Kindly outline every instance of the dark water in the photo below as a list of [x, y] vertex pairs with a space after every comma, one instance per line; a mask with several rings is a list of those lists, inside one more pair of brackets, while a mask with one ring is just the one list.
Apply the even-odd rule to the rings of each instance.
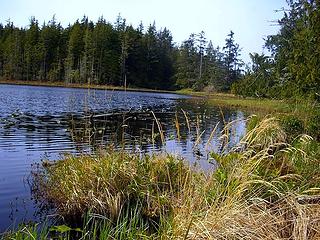
[[[182, 95], [150, 93], [58, 88], [5, 85], [0, 85], [0, 232], [22, 221], [37, 220], [44, 216], [39, 215], [37, 205], [32, 198], [29, 182], [32, 165], [45, 159], [54, 160], [60, 159], [62, 153], [71, 153], [76, 154], [87, 153], [94, 154], [96, 150], [112, 144], [115, 148], [123, 148], [143, 154], [153, 151], [165, 151], [182, 156], [191, 164], [196, 165], [205, 170], [209, 170], [215, 167], [214, 160], [209, 158], [209, 151], [220, 151], [221, 145], [220, 134], [225, 122], [235, 121], [230, 129], [230, 146], [238, 142], [245, 131], [244, 112], [208, 106], [205, 99], [187, 97]], [[160, 122], [164, 133], [165, 143], [162, 142], [153, 113]], [[212, 130], [218, 122], [217, 130], [208, 144]], [[182, 109], [186, 112], [188, 119], [188, 125]], [[179, 135], [176, 126], [176, 120], [179, 124]]]

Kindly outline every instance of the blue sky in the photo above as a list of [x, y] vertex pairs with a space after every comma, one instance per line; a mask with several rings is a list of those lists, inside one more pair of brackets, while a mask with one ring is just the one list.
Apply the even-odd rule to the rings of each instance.
[[81, 19], [84, 14], [88, 16], [91, 20], [96, 21], [98, 17], [103, 15], [109, 22], [114, 22], [119, 13], [130, 23], [137, 27], [141, 20], [145, 26], [155, 21], [157, 28], [166, 27], [171, 31], [175, 42], [179, 43], [187, 38], [192, 33], [197, 33], [203, 30], [206, 34], [207, 40], [212, 40], [214, 45], [218, 45], [223, 46], [227, 34], [232, 30], [235, 32], [235, 38], [242, 49], [242, 57], [246, 62], [249, 60], [248, 53], [253, 52], [262, 53], [264, 43], [263, 38], [278, 31], [278, 27], [273, 22], [281, 17], [283, 13], [277, 13], [274, 11], [286, 7], [286, 0], [172, 0], [50, 0], [0, 0], [0, 22], [5, 23], [9, 18], [17, 25], [21, 27], [27, 26], [31, 16], [35, 16], [41, 22], [50, 20], [55, 13], [57, 19], [64, 27], [73, 22], [77, 19]]

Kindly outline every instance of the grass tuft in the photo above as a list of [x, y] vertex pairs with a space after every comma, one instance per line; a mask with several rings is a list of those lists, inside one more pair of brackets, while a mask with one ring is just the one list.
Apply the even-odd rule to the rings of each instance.
[[69, 155], [63, 160], [43, 167], [41, 172], [36, 172], [34, 182], [37, 186], [37, 195], [47, 201], [53, 203], [59, 214], [68, 218], [79, 218], [85, 213], [90, 211], [107, 217], [114, 222], [116, 222], [122, 210], [138, 206], [143, 206], [140, 210], [141, 217], [157, 223], [162, 215], [168, 216], [173, 209], [172, 199], [178, 196], [183, 189], [183, 185], [190, 181], [191, 173], [191, 169], [180, 160], [170, 155], [156, 156], [146, 156], [141, 158], [137, 155], [120, 152], [104, 152], [95, 157], [85, 155], [78, 157]]

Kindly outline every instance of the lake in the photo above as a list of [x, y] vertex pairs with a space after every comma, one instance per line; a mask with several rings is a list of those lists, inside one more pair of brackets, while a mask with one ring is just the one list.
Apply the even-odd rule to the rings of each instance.
[[[214, 160], [210, 158], [209, 151], [221, 151], [222, 140], [220, 133], [226, 123], [234, 121], [230, 129], [230, 143], [228, 147], [234, 146], [245, 132], [245, 113], [238, 110], [210, 106], [204, 98], [193, 98], [182, 95], [162, 93], [131, 92], [50, 87], [43, 87], [8, 85], [0, 85], [0, 233], [22, 221], [39, 220], [44, 217], [38, 209], [38, 204], [32, 197], [29, 181], [33, 167], [43, 160], [57, 160], [62, 158], [64, 153], [81, 154], [93, 154], [102, 148], [111, 146], [140, 154], [146, 154], [157, 151], [169, 152], [184, 157], [189, 163], [206, 171], [212, 171], [216, 166]], [[159, 120], [164, 136], [162, 140], [158, 124], [155, 118]], [[211, 134], [216, 125], [217, 132]]]

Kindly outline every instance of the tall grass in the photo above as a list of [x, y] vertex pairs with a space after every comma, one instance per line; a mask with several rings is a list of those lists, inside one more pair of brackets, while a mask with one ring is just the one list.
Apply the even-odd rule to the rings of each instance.
[[306, 136], [302, 136], [292, 145], [286, 142], [286, 135], [279, 125], [278, 121], [273, 118], [267, 118], [255, 124], [243, 139], [240, 148], [224, 156], [213, 154], [219, 165], [217, 171], [211, 175], [197, 188], [192, 199], [187, 202], [174, 214], [176, 226], [175, 238], [180, 239], [187, 232], [186, 236], [190, 239], [319, 239], [320, 229], [320, 185], [319, 148], [314, 146], [312, 140]]
[[[123, 152], [102, 152], [95, 157], [83, 155], [79, 157], [67, 156], [61, 161], [43, 166], [35, 176], [34, 183], [38, 192], [38, 198], [53, 203], [59, 214], [70, 220], [82, 220], [81, 231], [75, 231], [73, 225], [73, 236], [83, 239], [230, 239], [320, 239], [320, 147], [311, 137], [304, 135], [289, 138], [276, 118], [269, 117], [259, 120], [253, 116], [248, 125], [247, 133], [236, 147], [228, 152], [210, 154], [218, 163], [217, 171], [206, 173], [191, 167], [182, 160], [172, 155], [157, 155], [141, 157]], [[8, 237], [12, 239], [33, 239], [13, 237], [26, 232], [20, 229]], [[227, 134], [230, 130], [226, 129], [222, 133]], [[72, 237], [71, 232], [67, 237]], [[227, 123], [226, 128], [231, 126]]]
[[151, 219], [161, 217], [162, 214], [168, 214], [171, 210], [171, 199], [181, 190], [181, 186], [189, 181], [191, 169], [180, 160], [169, 155], [157, 156], [146, 156], [141, 159], [138, 155], [121, 152], [110, 153], [112, 152], [101, 152], [98, 156], [94, 157], [87, 155], [77, 157], [70, 155], [63, 160], [51, 165], [45, 167], [41, 173], [36, 175], [35, 182], [38, 191], [38, 196], [42, 197], [55, 205], [59, 214], [65, 216], [78, 218], [86, 211], [91, 211], [106, 216], [113, 220], [117, 219], [122, 209], [128, 206], [144, 205], [141, 215]]

